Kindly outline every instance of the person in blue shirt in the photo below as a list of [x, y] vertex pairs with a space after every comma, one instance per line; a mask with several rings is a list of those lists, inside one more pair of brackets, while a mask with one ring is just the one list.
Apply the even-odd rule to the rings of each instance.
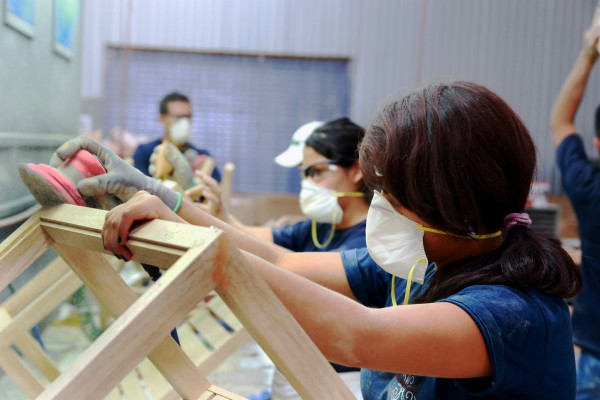
[[314, 121], [305, 125], [311, 132], [304, 139], [300, 150], [291, 157], [288, 153], [284, 164], [298, 168], [302, 178], [301, 189], [299, 199], [301, 210], [308, 220], [289, 225], [267, 227], [247, 226], [228, 213], [220, 201], [220, 189], [215, 180], [203, 174], [198, 174], [206, 188], [201, 193], [208, 201], [217, 203], [215, 215], [224, 221], [249, 234], [296, 252], [333, 251], [341, 251], [365, 246], [365, 234], [366, 218], [371, 197], [371, 191], [367, 189], [362, 178], [358, 156], [357, 148], [364, 135], [364, 129], [345, 117], [325, 122]]
[[[359, 148], [360, 167], [366, 183], [376, 190], [368, 212], [366, 232], [367, 248], [342, 252], [296, 253], [276, 250], [195, 207], [167, 188], [149, 186], [146, 178], [92, 140], [78, 137], [60, 148], [55, 155], [56, 160], [64, 159], [82, 146], [97, 155], [107, 169], [112, 192], [128, 201], [108, 212], [102, 233], [105, 249], [129, 260], [132, 255], [126, 244], [133, 221], [157, 218], [220, 228], [242, 249], [255, 254], [247, 254], [248, 263], [261, 275], [329, 361], [362, 368], [361, 385], [364, 399], [574, 399], [575, 390], [575, 364], [569, 311], [565, 299], [578, 294], [582, 281], [579, 270], [557, 241], [538, 234], [529, 228], [530, 219], [523, 213], [536, 166], [536, 149], [528, 130], [510, 106], [489, 89], [471, 82], [458, 81], [447, 83], [434, 83], [417, 89], [382, 109], [368, 128]], [[87, 195], [104, 192], [106, 187], [85, 179], [77, 185]]]
[[[191, 103], [188, 97], [178, 92], [173, 92], [164, 96], [159, 105], [159, 122], [164, 128], [164, 136], [148, 143], [139, 145], [134, 154], [133, 159], [135, 167], [148, 176], [152, 176], [151, 171], [152, 164], [151, 159], [156, 148], [162, 144], [166, 138], [183, 154], [190, 164], [193, 169], [197, 169], [206, 158], [211, 156], [208, 150], [198, 148], [191, 143], [192, 135], [191, 125], [192, 115], [192, 108]], [[222, 180], [221, 179], [220, 171], [216, 167], [212, 173], [212, 177], [218, 181]]]
[[[279, 165], [298, 168], [302, 176], [302, 183], [299, 198], [302, 211], [308, 220], [289, 225], [268, 227], [246, 226], [227, 212], [220, 201], [220, 189], [215, 180], [203, 174], [199, 174], [206, 188], [201, 194], [209, 201], [218, 204], [216, 208], [218, 217], [237, 228], [253, 236], [295, 252], [342, 251], [366, 246], [365, 237], [366, 218], [372, 192], [366, 189], [360, 169], [357, 148], [364, 135], [364, 129], [345, 117], [325, 122], [314, 121], [300, 127], [295, 134], [291, 146], [275, 159]], [[272, 400], [288, 400], [300, 398], [280, 372], [276, 369], [272, 386]], [[354, 393], [360, 397], [359, 369], [333, 364], [334, 368]]]
[[[597, 48], [600, 31], [600, 27], [585, 30], [583, 37], [584, 45], [558, 95], [551, 116], [551, 128], [554, 141], [557, 148], [557, 163], [562, 175], [563, 186], [572, 204], [577, 217], [582, 253], [581, 269], [584, 281], [582, 290], [573, 302], [572, 322], [574, 343], [581, 348], [577, 376], [577, 400], [600, 399], [600, 218], [600, 169], [597, 163], [589, 159], [586, 153], [582, 139], [575, 126], [575, 116], [583, 98], [590, 74], [599, 56]], [[594, 147], [600, 151], [600, 106], [596, 111], [596, 135], [593, 139]]]

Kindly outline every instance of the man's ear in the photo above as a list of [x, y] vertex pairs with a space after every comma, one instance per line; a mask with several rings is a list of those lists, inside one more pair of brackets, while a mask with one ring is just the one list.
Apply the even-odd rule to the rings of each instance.
[[593, 141], [594, 146], [595, 146], [599, 153], [600, 153], [600, 139], [598, 137], [594, 136]]

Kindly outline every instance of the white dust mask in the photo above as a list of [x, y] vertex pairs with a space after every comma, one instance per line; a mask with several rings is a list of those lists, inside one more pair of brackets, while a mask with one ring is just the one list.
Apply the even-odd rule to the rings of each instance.
[[423, 283], [428, 264], [427, 257], [424, 250], [423, 239], [424, 231], [419, 229], [418, 224], [398, 212], [383, 195], [375, 191], [367, 216], [366, 229], [366, 243], [369, 254], [380, 267], [392, 275], [405, 279]]
[[338, 197], [334, 191], [320, 186], [313, 182], [307, 179], [303, 179], [299, 196], [300, 206], [302, 211], [305, 216], [314, 221], [325, 223], [337, 224], [342, 221], [343, 211], [338, 202]]
[[177, 122], [170, 127], [169, 133], [169, 137], [172, 142], [177, 145], [181, 145], [187, 143], [191, 139], [192, 135], [190, 119], [188, 118], [180, 118]]
[[[424, 250], [423, 237], [425, 231], [468, 239], [487, 239], [501, 236], [501, 231], [478, 235], [474, 233], [467, 236], [458, 235], [427, 227], [411, 220], [398, 212], [383, 195], [375, 191], [367, 216], [366, 231], [366, 243], [369, 254], [380, 267], [390, 274], [404, 279], [408, 281], [406, 288], [404, 303], [408, 303], [411, 281], [423, 283], [428, 264], [427, 257]], [[392, 283], [392, 303], [396, 305], [394, 289], [394, 277]]]

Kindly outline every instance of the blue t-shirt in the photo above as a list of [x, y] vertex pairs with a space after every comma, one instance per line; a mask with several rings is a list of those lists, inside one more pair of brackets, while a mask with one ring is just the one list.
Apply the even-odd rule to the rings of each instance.
[[[575, 363], [571, 335], [569, 311], [565, 301], [557, 297], [544, 295], [535, 290], [522, 290], [502, 285], [478, 285], [469, 287], [441, 301], [450, 302], [460, 307], [470, 315], [479, 327], [487, 347], [494, 373], [493, 379], [446, 379], [405, 375], [405, 382], [418, 387], [413, 393], [409, 392], [398, 383], [395, 374], [364, 369], [361, 373], [361, 387], [364, 400], [406, 399], [575, 399]], [[342, 252], [342, 259], [350, 286], [357, 299], [365, 306], [378, 308], [391, 307], [391, 275], [376, 265], [365, 248]], [[435, 272], [433, 264], [428, 267], [424, 285], [412, 282], [410, 295], [411, 299], [422, 292]], [[396, 304], [402, 304], [407, 280], [396, 278]]]
[[582, 254], [581, 270], [583, 277], [583, 286], [581, 291], [574, 300], [572, 321], [574, 343], [600, 359], [600, 211], [600, 168], [587, 158], [580, 135], [568, 135], [561, 143], [557, 150], [557, 162], [562, 175], [563, 186], [573, 206], [578, 222]]
[[[272, 228], [273, 238], [274, 243], [293, 251], [298, 252], [317, 252], [322, 251], [331, 252], [340, 251], [364, 247], [366, 246], [365, 236], [366, 220], [347, 228], [335, 230], [332, 240], [325, 248], [320, 249], [315, 246], [312, 237], [311, 221], [302, 221], [292, 225]], [[332, 228], [332, 224], [322, 223], [317, 223], [317, 237], [320, 244], [325, 243], [329, 237]]]
[[[155, 147], [162, 143], [162, 139], [157, 139], [157, 140], [144, 144], [139, 145], [133, 156], [134, 166], [146, 175], [150, 176], [149, 170], [150, 159]], [[203, 155], [212, 156], [207, 150], [197, 148], [190, 143], [187, 143], [181, 151], [183, 152], [188, 149], [192, 149], [199, 153], [197, 155]], [[211, 176], [216, 180], [221, 182], [221, 174], [216, 166]]]

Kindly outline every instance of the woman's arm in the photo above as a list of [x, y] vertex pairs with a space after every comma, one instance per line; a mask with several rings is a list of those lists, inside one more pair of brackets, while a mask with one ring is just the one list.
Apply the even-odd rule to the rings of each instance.
[[[329, 360], [341, 364], [391, 372], [454, 378], [489, 376], [492, 372], [485, 344], [478, 328], [468, 314], [459, 307], [449, 303], [438, 303], [378, 309], [370, 309], [353, 300], [339, 253], [279, 253], [265, 247], [263, 243], [230, 227], [188, 203], [183, 204], [178, 214], [173, 213], [160, 199], [145, 192], [139, 192], [129, 201], [108, 212], [102, 233], [106, 249], [130, 259], [131, 255], [126, 245], [129, 229], [135, 221], [157, 218], [181, 222], [185, 221], [202, 225], [212, 225], [224, 230], [231, 240], [244, 250], [247, 261], [263, 278]], [[276, 265], [266, 260], [273, 260]]]
[[288, 271], [277, 268], [253, 255], [247, 254], [248, 261], [261, 275], [326, 357], [331, 361], [345, 365], [390, 372], [449, 378], [483, 377], [492, 375], [492, 370], [485, 343], [477, 325], [467, 313], [456, 305], [444, 302], [377, 309], [371, 309]]
[[140, 191], [133, 196], [128, 202], [116, 207], [107, 214], [103, 232], [105, 248], [127, 259], [131, 259], [131, 253], [125, 245], [132, 225], [135, 221], [156, 219], [160, 219], [203, 226], [213, 226], [224, 231], [230, 240], [242, 250], [255, 255], [271, 263], [295, 273], [354, 299], [342, 263], [340, 253], [295, 253], [274, 244], [266, 242], [243, 232], [199, 209], [192, 203], [184, 200], [177, 214], [170, 209], [157, 197], [146, 192]]

